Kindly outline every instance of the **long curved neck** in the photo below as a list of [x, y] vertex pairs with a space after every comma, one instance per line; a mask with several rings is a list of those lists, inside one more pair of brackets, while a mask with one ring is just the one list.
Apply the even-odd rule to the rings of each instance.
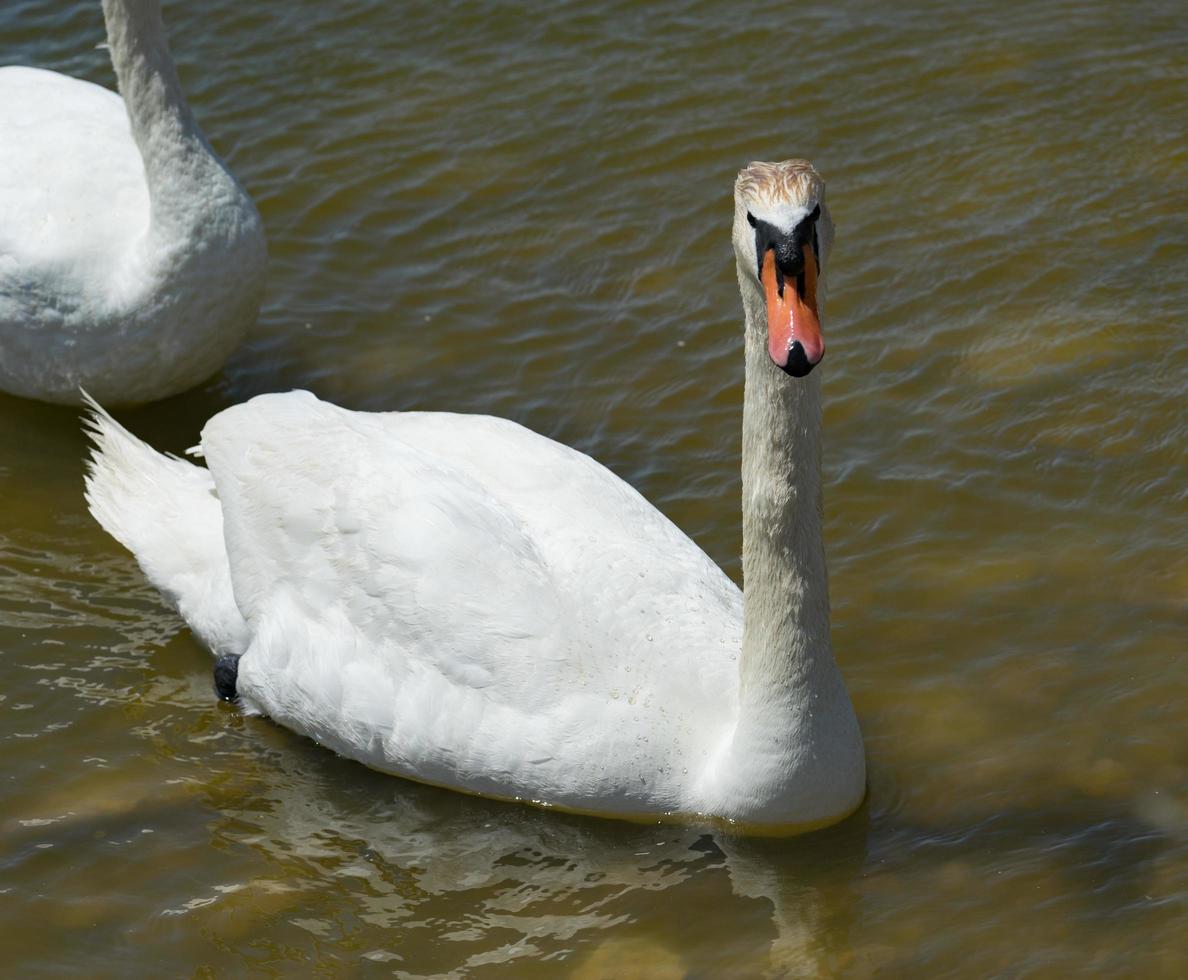
[[185, 101], [166, 40], [158, 0], [102, 0], [111, 57], [135, 141], [143, 159], [151, 204], [153, 229], [168, 234], [193, 223], [196, 201], [201, 199], [201, 187], [208, 186], [214, 169], [222, 170]]
[[744, 305], [746, 313], [746, 368], [742, 452], [744, 617], [740, 672], [741, 713], [753, 717], [793, 710], [811, 698], [822, 673], [836, 674], [830, 646], [828, 582], [822, 534], [820, 373], [796, 380], [775, 367], [767, 352], [765, 312], [758, 292], [744, 284]]
[[738, 270], [746, 315], [746, 379], [743, 432], [743, 625], [738, 712], [727, 763], [733, 774], [721, 777], [740, 818], [809, 825], [823, 819], [836, 819], [855, 807], [863, 796], [864, 764], [861, 736], [849, 697], [831, 651], [828, 584], [822, 534], [820, 374], [793, 380], [775, 367], [768, 354], [766, 310], [748, 269]]
[[828, 583], [822, 534], [820, 374], [794, 380], [775, 367], [768, 353], [766, 309], [749, 265], [737, 268], [745, 313], [746, 378], [742, 445], [743, 543], [743, 629], [736, 719], [725, 752], [711, 769], [710, 806], [744, 823], [808, 826], [837, 819], [854, 809], [862, 799], [865, 767], [861, 735], [847, 691], [831, 652]]

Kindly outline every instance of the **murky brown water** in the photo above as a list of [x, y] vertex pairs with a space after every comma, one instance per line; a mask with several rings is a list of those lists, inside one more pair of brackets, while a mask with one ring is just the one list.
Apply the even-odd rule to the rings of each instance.
[[[80, 494], [83, 447], [75, 413], [0, 397], [0, 943], [9, 971], [31, 975], [358, 974], [514, 976], [1188, 976], [1188, 419], [1188, 138], [1188, 23], [1182, 3], [1020, 2], [820, 5], [610, 2], [515, 4], [208, 0], [165, 4], [182, 77], [203, 126], [261, 205], [274, 256], [267, 304], [251, 340], [205, 388], [123, 418], [161, 447], [184, 450], [212, 411], [261, 391], [303, 386], [353, 407], [450, 409], [502, 413], [598, 456], [649, 496], [737, 576], [742, 319], [728, 237], [732, 175], [748, 159], [810, 156], [827, 177], [838, 230], [827, 319], [827, 506], [836, 648], [866, 732], [871, 778], [868, 805], [838, 829], [785, 843], [750, 842], [700, 831], [620, 825], [488, 803], [383, 777], [213, 701], [209, 658], [142, 582], [133, 562], [86, 516]], [[6, 0], [0, 11], [0, 60], [52, 67], [111, 84], [97, 1]]]

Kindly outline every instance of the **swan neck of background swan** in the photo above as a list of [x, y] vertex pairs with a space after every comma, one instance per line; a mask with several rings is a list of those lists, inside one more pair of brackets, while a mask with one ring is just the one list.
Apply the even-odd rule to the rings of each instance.
[[186, 102], [168, 46], [158, 0], [103, 0], [110, 54], [134, 138], [144, 164], [151, 205], [152, 238], [175, 238], [201, 221], [202, 205], [233, 179], [212, 150]]

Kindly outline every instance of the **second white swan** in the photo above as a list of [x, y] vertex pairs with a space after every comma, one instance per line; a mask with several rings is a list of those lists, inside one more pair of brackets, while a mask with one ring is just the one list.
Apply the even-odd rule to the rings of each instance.
[[758, 833], [800, 830], [840, 820], [862, 802], [865, 776], [862, 738], [830, 646], [828, 587], [821, 531], [820, 373], [809, 373], [823, 354], [819, 310], [832, 233], [822, 180], [809, 163], [795, 161], [747, 166], [736, 180], [733, 237], [745, 316], [746, 382], [743, 427], [743, 594], [694, 543], [628, 485], [589, 457], [503, 419], [447, 414], [350, 412], [300, 392], [262, 396], [216, 415], [203, 429], [201, 447], [209, 469], [158, 454], [96, 406], [91, 421], [96, 447], [86, 489], [91, 512], [134, 555], [147, 575], [219, 658], [215, 677], [223, 695], [376, 769], [481, 795], [529, 801], [608, 817], [723, 817]]
[[109, 43], [122, 97], [94, 84], [47, 71], [19, 66], [0, 68], [0, 391], [47, 401], [76, 404], [80, 384], [104, 401], [123, 404], [151, 401], [186, 389], [214, 373], [243, 338], [261, 304], [267, 260], [262, 222], [251, 200], [210, 147], [184, 99], [165, 38], [158, 0], [103, 0]]

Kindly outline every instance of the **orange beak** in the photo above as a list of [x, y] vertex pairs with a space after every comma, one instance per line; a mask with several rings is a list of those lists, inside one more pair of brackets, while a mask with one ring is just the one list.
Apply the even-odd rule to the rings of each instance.
[[762, 279], [767, 308], [770, 357], [777, 366], [795, 376], [804, 376], [822, 359], [824, 349], [817, 304], [818, 264], [812, 245], [804, 244], [804, 273], [795, 279], [784, 279], [781, 286], [781, 278], [777, 273], [775, 253], [770, 249], [763, 258]]

